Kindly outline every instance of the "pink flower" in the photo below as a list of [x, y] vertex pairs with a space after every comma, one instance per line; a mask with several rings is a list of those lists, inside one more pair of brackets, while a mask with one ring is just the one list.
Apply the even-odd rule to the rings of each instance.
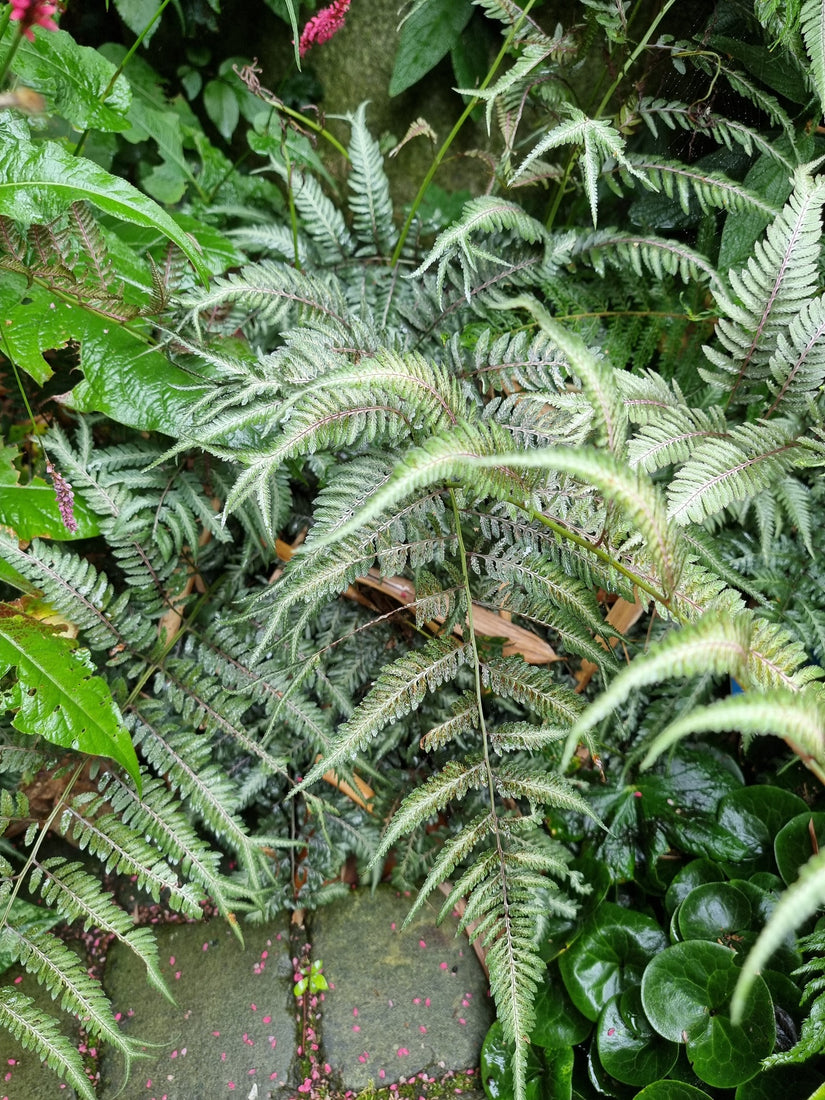
[[320, 44], [327, 41], [343, 28], [347, 12], [350, 6], [351, 0], [335, 0], [330, 4], [321, 10], [306, 24], [299, 41], [299, 53], [302, 58], [313, 44]]
[[50, 462], [46, 461], [46, 470], [53, 482], [59, 510], [64, 526], [71, 532], [77, 531], [78, 525], [74, 513], [74, 494], [71, 486], [62, 474]]
[[12, 0], [12, 6], [11, 19], [19, 21], [21, 33], [25, 35], [31, 42], [35, 39], [31, 28], [36, 25], [48, 30], [56, 30], [60, 29], [51, 17], [58, 11], [58, 3], [43, 0]]

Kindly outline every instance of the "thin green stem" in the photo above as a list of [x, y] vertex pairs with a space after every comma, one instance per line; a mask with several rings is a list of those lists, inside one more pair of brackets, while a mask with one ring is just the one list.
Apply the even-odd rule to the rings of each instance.
[[327, 129], [307, 116], [289, 107], [281, 101], [274, 98], [266, 98], [265, 101], [279, 112], [291, 118], [326, 140], [339, 153], [348, 161], [350, 160], [348, 150]]
[[[98, 97], [98, 102], [103, 103], [111, 92], [118, 78], [151, 29], [160, 17], [171, 0], [162, 0], [159, 6], [131, 47], [124, 56], [120, 64], [115, 71], [103, 92]], [[89, 133], [88, 127], [81, 135], [73, 151], [74, 155], [79, 155], [84, 145]]]
[[85, 764], [81, 761], [78, 765], [55, 804], [49, 816], [41, 826], [36, 841], [27, 856], [23, 867], [16, 877], [15, 884], [9, 896], [4, 910], [0, 916], [0, 928], [4, 927], [8, 920], [11, 909], [29, 870], [35, 861], [40, 848], [48, 833], [58, 816], [63, 810], [67, 797], [70, 793]]
[[[0, 68], [0, 84], [1, 86], [9, 70], [12, 61], [19, 47], [23, 37], [22, 29], [18, 29], [17, 34]], [[7, 26], [11, 9], [9, 8], [6, 13], [4, 25], [0, 29], [0, 38], [2, 38]]]
[[[473, 655], [474, 687], [479, 718], [478, 719], [482, 741], [492, 819], [496, 823], [495, 806], [495, 790], [492, 767], [489, 750], [489, 741], [484, 714], [483, 686], [481, 680], [481, 665], [473, 619], [473, 603], [467, 561], [467, 555], [462, 533], [460, 512], [454, 489], [450, 489], [449, 494], [454, 520], [466, 605], [466, 618], [467, 636]], [[495, 825], [496, 835], [498, 830]]]
[[[619, 86], [648, 43], [669, 10], [677, 0], [666, 0], [661, 10], [651, 23], [647, 30], [628, 57], [621, 69], [603, 96], [591, 117], [595, 119], [599, 119]], [[570, 155], [562, 179], [559, 183], [546, 222], [547, 229], [552, 228], [580, 151], [577, 147]]]
[[[415, 217], [434, 176], [468, 117], [481, 101], [478, 97], [474, 96], [467, 105], [436, 154], [424, 178], [412, 203], [390, 261], [392, 268], [398, 264], [403, 248]], [[514, 38], [536, 0], [529, 0], [517, 21], [512, 26], [493, 63], [478, 89], [483, 90], [489, 85], [508, 52]]]

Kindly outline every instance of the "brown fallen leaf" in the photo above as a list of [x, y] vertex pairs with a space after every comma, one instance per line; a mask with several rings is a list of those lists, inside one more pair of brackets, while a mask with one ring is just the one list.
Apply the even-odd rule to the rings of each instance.
[[[622, 634], [626, 633], [638, 620], [647, 609], [647, 604], [637, 600], [632, 603], [621, 598], [617, 598], [606, 618], [606, 622]], [[598, 666], [586, 659], [582, 659], [579, 670], [576, 674], [577, 685], [576, 692], [581, 693], [597, 670]], [[607, 642], [600, 636], [596, 636], [596, 641], [605, 649], [614, 648], [620, 640], [614, 637]]]

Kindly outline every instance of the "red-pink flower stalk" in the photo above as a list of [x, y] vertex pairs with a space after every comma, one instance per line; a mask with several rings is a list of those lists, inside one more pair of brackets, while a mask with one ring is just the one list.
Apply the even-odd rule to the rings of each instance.
[[333, 0], [333, 3], [322, 9], [307, 23], [300, 37], [299, 44], [299, 53], [302, 58], [310, 47], [327, 41], [343, 28], [351, 0]]
[[42, 0], [12, 0], [11, 20], [19, 21], [21, 33], [31, 41], [35, 40], [32, 27], [39, 26], [47, 30], [59, 30], [52, 17], [58, 11], [58, 3]]
[[74, 494], [71, 486], [65, 478], [53, 465], [50, 461], [46, 461], [46, 470], [53, 482], [59, 511], [65, 527], [72, 533], [78, 530], [78, 524], [74, 514]]

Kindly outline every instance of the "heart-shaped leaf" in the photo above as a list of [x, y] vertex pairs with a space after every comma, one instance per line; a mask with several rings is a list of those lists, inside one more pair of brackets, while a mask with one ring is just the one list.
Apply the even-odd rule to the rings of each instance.
[[758, 1073], [761, 1060], [771, 1054], [775, 1041], [775, 1026], [772, 1000], [765, 982], [760, 978], [755, 979], [748, 998], [742, 1024], [734, 1026], [730, 1017], [730, 1001], [740, 972], [732, 952], [720, 944], [694, 940], [670, 946], [649, 963], [642, 978], [642, 1001], [646, 1015], [655, 1029], [666, 1038], [678, 1043], [685, 1043], [688, 1057], [698, 1077], [713, 1087], [732, 1088]]
[[704, 1091], [689, 1084], [678, 1081], [664, 1080], [649, 1085], [642, 1089], [633, 1100], [711, 1100], [710, 1096]]
[[611, 1076], [624, 1083], [639, 1086], [644, 1086], [666, 1076], [676, 1061], [679, 1051], [678, 1045], [664, 1038], [653, 1030], [644, 1013], [639, 987], [633, 987], [610, 999], [599, 1017], [596, 1032], [597, 1049], [603, 1067]]
[[695, 887], [707, 883], [724, 881], [725, 877], [718, 864], [708, 859], [700, 858], [692, 861], [684, 866], [677, 874], [672, 881], [665, 896], [665, 906], [668, 913], [673, 914], [677, 907], [691, 892]]
[[566, 987], [574, 1004], [585, 1017], [594, 1021], [611, 997], [640, 982], [645, 967], [652, 958], [667, 947], [667, 937], [654, 919], [606, 901], [588, 921], [581, 934], [566, 953], [559, 957], [559, 967]]
[[696, 887], [680, 905], [678, 921], [680, 935], [682, 940], [701, 939], [724, 942], [732, 935], [751, 928], [752, 915], [750, 902], [745, 894], [728, 883], [704, 883]]

